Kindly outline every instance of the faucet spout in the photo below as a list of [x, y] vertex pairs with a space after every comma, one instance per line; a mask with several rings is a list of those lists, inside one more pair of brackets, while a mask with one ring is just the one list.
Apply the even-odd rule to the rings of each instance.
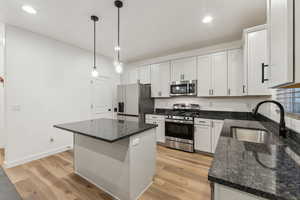
[[265, 100], [267, 101], [263, 101], [257, 104], [257, 105], [253, 111], [253, 114], [256, 115], [257, 115], [259, 107], [263, 104], [266, 103], [272, 103], [278, 106], [280, 110], [280, 116], [279, 131], [279, 135], [285, 138], [287, 137], [287, 131], [285, 121], [285, 114], [284, 107], [279, 102], [272, 100]]

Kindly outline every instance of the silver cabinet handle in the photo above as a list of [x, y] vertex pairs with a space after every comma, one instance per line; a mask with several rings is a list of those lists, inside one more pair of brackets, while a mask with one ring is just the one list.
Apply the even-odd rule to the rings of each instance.
[[228, 89], [228, 95], [231, 95], [231, 89]]
[[212, 90], [211, 94], [214, 95], [214, 90], [212, 88], [211, 92]]

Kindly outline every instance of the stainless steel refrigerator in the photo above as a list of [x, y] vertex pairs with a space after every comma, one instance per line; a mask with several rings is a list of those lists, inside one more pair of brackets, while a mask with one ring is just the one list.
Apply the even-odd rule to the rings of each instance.
[[124, 118], [128, 120], [132, 120], [135, 121], [140, 120], [144, 121], [145, 119], [145, 115], [146, 113], [150, 113], [154, 111], [154, 100], [151, 96], [151, 85], [149, 84], [143, 84], [138, 83], [134, 84], [118, 85], [117, 89], [118, 111], [118, 118], [120, 119]]

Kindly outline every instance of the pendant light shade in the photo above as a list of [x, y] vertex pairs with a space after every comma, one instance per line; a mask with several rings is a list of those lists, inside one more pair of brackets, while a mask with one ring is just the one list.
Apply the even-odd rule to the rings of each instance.
[[94, 28], [94, 63], [91, 74], [93, 78], [94, 77], [98, 77], [99, 75], [99, 73], [97, 69], [96, 62], [96, 22], [100, 21], [98, 20], [100, 19], [96, 16], [94, 15], [92, 16], [91, 17], [92, 22], [93, 20]]
[[116, 59], [114, 63], [115, 69], [116, 72], [120, 74], [121, 73], [123, 72], [123, 65], [121, 61], [120, 60], [120, 53], [121, 49], [120, 44], [120, 8], [124, 7], [123, 6], [123, 2], [119, 0], [116, 0], [114, 3], [116, 8], [118, 9], [118, 19], [117, 28], [118, 32], [117, 41], [117, 45], [114, 49], [117, 55], [116, 54]]

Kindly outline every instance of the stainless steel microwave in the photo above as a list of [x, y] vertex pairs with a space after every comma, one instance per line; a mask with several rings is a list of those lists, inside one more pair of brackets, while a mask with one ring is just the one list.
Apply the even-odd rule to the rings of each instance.
[[197, 94], [197, 80], [193, 80], [189, 81], [180, 81], [172, 82], [170, 85], [170, 96], [196, 96]]

